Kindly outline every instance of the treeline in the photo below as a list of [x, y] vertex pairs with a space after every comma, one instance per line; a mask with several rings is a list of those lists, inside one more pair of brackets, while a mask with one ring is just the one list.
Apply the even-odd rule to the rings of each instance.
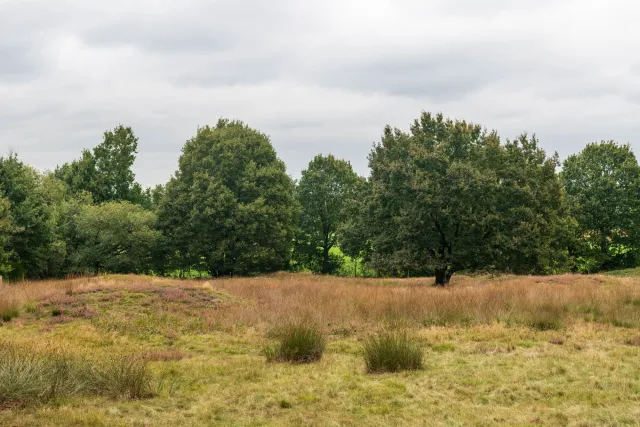
[[523, 135], [508, 141], [478, 125], [424, 112], [406, 132], [387, 126], [369, 155], [370, 177], [359, 177], [348, 162], [319, 154], [309, 164], [298, 182], [292, 181], [267, 136], [238, 121], [221, 120], [213, 127], [203, 127], [184, 145], [178, 169], [167, 184], [143, 190], [132, 172], [139, 142], [131, 128], [121, 126], [104, 133], [104, 141], [75, 160], [44, 174], [34, 170], [13, 154], [0, 158], [0, 275], [13, 280], [106, 272], [175, 275], [194, 270], [214, 276], [251, 275], [289, 269], [331, 274], [341, 271], [346, 255], [374, 275], [435, 276], [438, 284], [445, 285], [454, 272], [471, 271], [546, 274], [572, 271], [589, 272], [636, 266], [640, 256], [640, 167], [630, 147], [612, 142], [593, 143], [561, 164], [557, 155], [548, 156], [533, 136]]

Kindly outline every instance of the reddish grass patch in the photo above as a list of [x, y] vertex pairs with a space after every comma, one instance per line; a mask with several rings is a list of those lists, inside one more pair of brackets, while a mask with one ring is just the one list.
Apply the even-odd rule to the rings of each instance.
[[178, 361], [191, 356], [179, 350], [175, 349], [158, 349], [156, 350], [151, 350], [144, 353], [140, 356], [145, 360], [151, 362], [157, 362]]
[[640, 346], [640, 335], [638, 336], [632, 337], [625, 340], [625, 344], [627, 345], [634, 346]]

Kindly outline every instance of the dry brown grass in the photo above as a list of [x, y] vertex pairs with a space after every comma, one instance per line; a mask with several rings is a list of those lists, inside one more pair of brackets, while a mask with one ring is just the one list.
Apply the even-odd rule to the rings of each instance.
[[[0, 338], [31, 354], [32, 345], [56, 344], [73, 358], [101, 370], [77, 377], [94, 386], [68, 400], [19, 408], [0, 402], [0, 425], [50, 426], [53, 418], [60, 425], [224, 425], [336, 425], [424, 425], [424, 419], [435, 425], [622, 425], [634, 425], [640, 416], [637, 403], [640, 387], [637, 367], [640, 362], [640, 278], [603, 276], [501, 277], [456, 277], [447, 289], [430, 287], [431, 279], [350, 279], [299, 274], [276, 274], [265, 277], [188, 281], [129, 276], [111, 276], [61, 281], [29, 282], [0, 288], [0, 302], [18, 306], [20, 316], [0, 326]], [[424, 370], [398, 374], [368, 375], [362, 349], [367, 337], [379, 331], [407, 332], [424, 353]], [[327, 340], [326, 353], [317, 363], [302, 365], [265, 363], [263, 349], [277, 337], [273, 327], [295, 321], [317, 325]], [[97, 398], [101, 396], [147, 397], [152, 390], [156, 396], [145, 402]], [[137, 372], [141, 388], [131, 387], [128, 379]]]
[[419, 326], [504, 322], [527, 323], [546, 320], [557, 321], [592, 317], [586, 320], [620, 321], [638, 324], [639, 310], [632, 303], [640, 299], [640, 288], [636, 279], [601, 276], [579, 276], [571, 275], [540, 277], [521, 277], [509, 276], [498, 278], [483, 278], [455, 277], [450, 287], [445, 289], [429, 286], [429, 279], [356, 279], [302, 275], [277, 274], [269, 277], [224, 279], [206, 282], [205, 286], [245, 299], [247, 304], [237, 304], [210, 314], [212, 320], [224, 324], [240, 324], [250, 325], [273, 324], [285, 319], [309, 319], [321, 324], [338, 327], [362, 328], [375, 323], [400, 324], [404, 326]]
[[[346, 278], [280, 273], [268, 276], [252, 278], [232, 278], [203, 281], [184, 281], [135, 276], [113, 276], [55, 281], [30, 282], [0, 286], [0, 302], [17, 306], [42, 302], [51, 306], [70, 304], [78, 294], [110, 291], [99, 298], [111, 300], [122, 296], [114, 290], [157, 293], [161, 304], [172, 305], [171, 310], [179, 310], [176, 304], [192, 307], [197, 303], [202, 303], [197, 312], [209, 325], [229, 327], [240, 325], [264, 328], [284, 322], [306, 320], [325, 326], [334, 332], [348, 334], [381, 323], [391, 326], [416, 327], [452, 325], [487, 324], [498, 322], [526, 324], [540, 330], [557, 329], [577, 320], [612, 323], [617, 326], [640, 326], [640, 287], [636, 278], [623, 277], [566, 275], [541, 277], [506, 276], [500, 277], [454, 277], [450, 286], [444, 289], [430, 286], [430, 279], [378, 279]], [[92, 308], [74, 307], [67, 314], [77, 317], [93, 317]], [[214, 307], [206, 304], [213, 299], [197, 289], [213, 291], [223, 303]]]

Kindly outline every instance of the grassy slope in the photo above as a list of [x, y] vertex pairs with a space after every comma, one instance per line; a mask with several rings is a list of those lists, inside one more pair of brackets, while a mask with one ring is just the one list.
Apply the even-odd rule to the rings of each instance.
[[[199, 282], [182, 282], [128, 276], [24, 285], [20, 317], [0, 326], [0, 339], [17, 343], [34, 341], [63, 343], [70, 350], [97, 352], [121, 351], [142, 352], [173, 350], [186, 358], [151, 363], [157, 381], [164, 378], [155, 398], [137, 401], [77, 397], [35, 406], [0, 411], [0, 425], [107, 425], [111, 426], [236, 425], [465, 425], [472, 424], [535, 425], [636, 425], [640, 419], [640, 293], [640, 281], [632, 278], [568, 276], [556, 278], [456, 279], [451, 290], [424, 289], [417, 281], [316, 278], [302, 275], [287, 275], [265, 278]], [[369, 332], [393, 324], [409, 328], [421, 341], [426, 353], [426, 369], [417, 373], [366, 375], [360, 345]], [[328, 350], [321, 362], [310, 365], [267, 364], [262, 353], [270, 328], [287, 317], [311, 318], [323, 324], [329, 336]], [[520, 320], [520, 310], [549, 310], [557, 301], [560, 319], [557, 329], [541, 331]], [[62, 310], [62, 316], [51, 316], [52, 310]], [[517, 305], [511, 297], [528, 302]], [[439, 309], [436, 323], [433, 311]]]

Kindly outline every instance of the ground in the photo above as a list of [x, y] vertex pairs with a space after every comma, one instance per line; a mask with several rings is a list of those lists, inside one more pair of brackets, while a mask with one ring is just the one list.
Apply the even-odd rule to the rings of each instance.
[[[113, 352], [145, 355], [154, 377], [154, 396], [136, 400], [107, 397], [78, 396], [0, 408], [0, 425], [14, 426], [208, 426], [315, 425], [319, 426], [468, 425], [640, 425], [640, 278], [633, 276], [455, 277], [448, 289], [432, 288], [429, 279], [348, 279], [284, 273], [266, 277], [183, 281], [137, 276], [112, 276], [17, 284], [0, 288], [0, 302], [18, 307], [19, 315], [0, 325], [0, 344], [58, 346], [71, 353], [107, 354]], [[362, 340], [383, 329], [406, 329], [424, 347], [424, 370], [374, 375], [366, 373], [362, 356]], [[309, 364], [266, 363], [263, 349], [273, 341], [273, 328], [291, 321], [317, 324], [328, 337], [328, 349], [320, 362]]]

